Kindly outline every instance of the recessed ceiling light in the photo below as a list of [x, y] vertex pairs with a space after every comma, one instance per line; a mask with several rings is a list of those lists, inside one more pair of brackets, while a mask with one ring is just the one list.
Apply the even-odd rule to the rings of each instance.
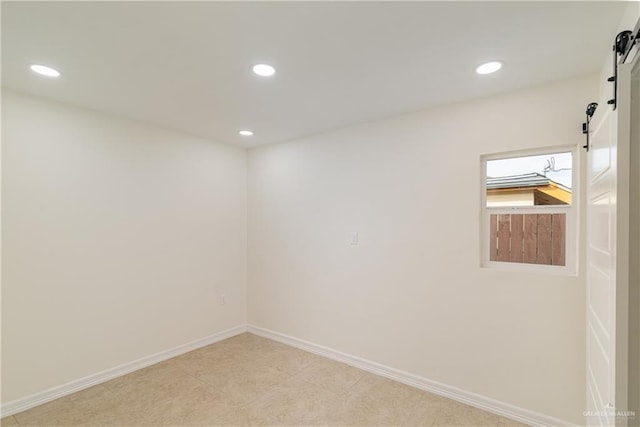
[[47, 66], [36, 64], [34, 64], [30, 66], [31, 70], [41, 75], [43, 75], [49, 77], [58, 77], [62, 74], [59, 71], [53, 68]]
[[502, 68], [502, 63], [497, 61], [492, 61], [480, 65], [475, 69], [476, 73], [481, 74], [488, 74], [493, 73], [497, 71]]
[[268, 77], [274, 75], [276, 71], [274, 67], [270, 65], [266, 64], [258, 64], [253, 67], [253, 72], [258, 75], [261, 76]]
[[253, 134], [253, 132], [249, 130], [240, 130], [238, 133], [243, 136], [252, 136]]

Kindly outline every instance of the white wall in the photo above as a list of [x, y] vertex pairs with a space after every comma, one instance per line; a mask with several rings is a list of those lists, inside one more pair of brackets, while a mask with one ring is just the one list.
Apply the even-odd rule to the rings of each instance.
[[[582, 277], [480, 269], [480, 156], [484, 154], [549, 146], [584, 144], [580, 129], [587, 103], [597, 98], [598, 81], [592, 76], [494, 97], [420, 112], [378, 122], [359, 125], [290, 142], [250, 150], [248, 187], [249, 213], [248, 323], [283, 333], [524, 408], [581, 424], [585, 404], [585, 291]], [[359, 231], [360, 245], [350, 246], [351, 231]]]
[[[245, 150], [109, 116], [4, 91], [2, 95], [3, 254], [2, 297], [2, 383], [4, 403], [246, 323], [246, 154]], [[227, 305], [220, 305], [220, 293], [226, 293]]]
[[[630, 239], [629, 310], [629, 355], [628, 410], [635, 412], [635, 418], [628, 422], [629, 426], [640, 426], [640, 228], [638, 222], [640, 215], [640, 122], [640, 82], [637, 78], [632, 86], [632, 113], [631, 166], [630, 187], [631, 191], [630, 200]], [[630, 2], [618, 30], [633, 30], [640, 19], [640, 1]], [[605, 66], [602, 73], [606, 73], [607, 66]], [[607, 67], [611, 68], [611, 61]]]

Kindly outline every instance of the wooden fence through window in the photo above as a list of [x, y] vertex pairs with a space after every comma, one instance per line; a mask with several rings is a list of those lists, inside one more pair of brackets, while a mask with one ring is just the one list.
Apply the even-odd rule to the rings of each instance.
[[566, 214], [490, 214], [490, 260], [495, 261], [555, 265], [564, 266], [566, 262], [565, 258]]

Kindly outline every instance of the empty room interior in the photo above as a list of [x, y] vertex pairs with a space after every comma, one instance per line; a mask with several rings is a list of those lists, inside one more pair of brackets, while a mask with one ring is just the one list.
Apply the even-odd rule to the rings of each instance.
[[640, 426], [640, 1], [498, 2], [319, 2], [1, 1], [2, 270], [1, 275], [1, 426], [212, 426], [216, 425], [327, 426]]

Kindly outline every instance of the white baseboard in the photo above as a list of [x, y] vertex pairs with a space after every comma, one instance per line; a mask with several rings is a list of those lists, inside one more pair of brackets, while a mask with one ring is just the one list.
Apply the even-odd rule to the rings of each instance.
[[171, 358], [234, 336], [248, 331], [246, 325], [240, 325], [173, 348], [126, 363], [83, 378], [78, 379], [29, 396], [2, 404], [0, 412], [2, 418], [31, 408], [110, 380]]
[[316, 354], [345, 363], [358, 368], [465, 404], [533, 426], [575, 426], [572, 423], [533, 411], [515, 406], [484, 396], [386, 366], [313, 343], [270, 330], [254, 326], [241, 325], [134, 361], [22, 398], [3, 404], [0, 409], [1, 417], [6, 417], [121, 376], [143, 368], [248, 331], [254, 334], [267, 338]]
[[510, 419], [533, 426], [574, 426], [575, 424], [533, 411], [519, 407], [471, 392], [466, 391], [435, 381], [385, 366], [371, 361], [277, 332], [255, 326], [247, 325], [248, 332], [344, 363], [369, 372], [457, 401]]

